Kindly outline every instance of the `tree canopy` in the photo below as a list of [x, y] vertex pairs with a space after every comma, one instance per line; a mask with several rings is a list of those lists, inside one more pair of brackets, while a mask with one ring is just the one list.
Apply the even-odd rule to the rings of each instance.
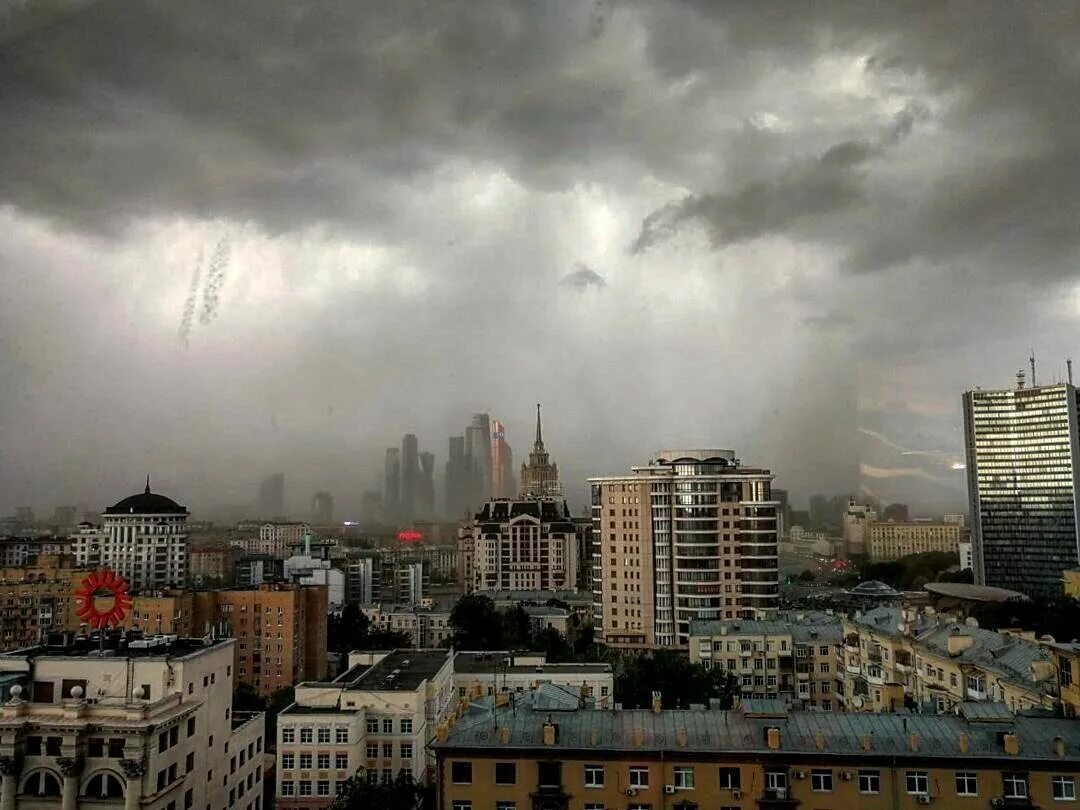
[[329, 806], [330, 810], [411, 810], [435, 810], [435, 797], [434, 788], [416, 783], [406, 771], [400, 771], [396, 779], [388, 783], [377, 783], [369, 780], [366, 770], [361, 769], [347, 781]]
[[347, 603], [340, 616], [329, 615], [327, 631], [327, 650], [344, 654], [354, 650], [392, 649], [411, 646], [412, 642], [408, 635], [395, 631], [388, 631], [372, 627], [370, 619], [363, 612], [356, 603]]
[[615, 697], [626, 708], [645, 708], [650, 706], [653, 692], [659, 690], [664, 708], [688, 708], [690, 703], [709, 704], [710, 699], [717, 698], [721, 701], [721, 708], [732, 708], [740, 690], [736, 676], [719, 668], [706, 669], [703, 665], [689, 661], [685, 654], [667, 649], [628, 655], [616, 664]]

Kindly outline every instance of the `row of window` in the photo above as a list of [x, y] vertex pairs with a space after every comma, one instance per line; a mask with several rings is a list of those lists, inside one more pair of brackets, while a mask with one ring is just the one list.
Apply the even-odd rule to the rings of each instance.
[[[1021, 799], [1028, 797], [1028, 775], [1024, 772], [1008, 771], [1002, 773], [1002, 797]], [[957, 771], [953, 777], [956, 796], [977, 796], [979, 792], [979, 775], [975, 772]], [[921, 770], [909, 770], [905, 772], [905, 789], [909, 794], [921, 796], [930, 794], [929, 772]], [[1075, 776], [1053, 775], [1051, 781], [1053, 799], [1076, 800]], [[864, 769], [857, 772], [858, 790], [865, 795], [881, 793], [881, 771]], [[539, 762], [539, 786], [562, 786], [561, 762]], [[829, 792], [833, 790], [835, 773], [832, 769], [812, 769], [809, 773], [811, 790], [815, 792]], [[586, 764], [583, 768], [583, 787], [588, 788], [605, 788], [606, 770], [602, 764]], [[626, 785], [631, 788], [646, 789], [650, 787], [650, 765], [629, 765]], [[688, 790], [695, 788], [695, 768], [691, 766], [675, 766], [672, 771], [674, 788]], [[517, 781], [517, 764], [513, 762], [495, 762], [495, 785], [515, 785]], [[459, 785], [467, 785], [473, 782], [473, 763], [468, 761], [451, 762], [451, 783]], [[723, 790], [741, 790], [741, 772], [739, 768], [719, 768], [719, 787]], [[765, 788], [772, 791], [788, 789], [788, 770], [767, 770], [765, 774]], [[850, 772], [840, 771], [840, 779], [849, 780], [854, 775]], [[795, 772], [805, 778], [805, 774]]]
[[[327, 744], [331, 742], [331, 729], [323, 727], [316, 729], [309, 727], [299, 727], [299, 743], [304, 744], [311, 744], [316, 740], [321, 744]], [[340, 744], [347, 744], [349, 740], [349, 728], [340, 726], [333, 729], [334, 742]], [[287, 726], [282, 728], [282, 743], [296, 743], [296, 727]]]
[[[286, 770], [294, 768], [297, 761], [299, 762], [299, 768], [304, 770], [311, 769], [314, 760], [319, 770], [326, 770], [330, 768], [331, 754], [326, 752], [318, 753], [314, 759], [312, 753], [302, 753], [297, 756], [290, 752], [281, 753], [281, 767]], [[334, 768], [340, 770], [348, 769], [348, 754], [339, 752], [333, 755]]]

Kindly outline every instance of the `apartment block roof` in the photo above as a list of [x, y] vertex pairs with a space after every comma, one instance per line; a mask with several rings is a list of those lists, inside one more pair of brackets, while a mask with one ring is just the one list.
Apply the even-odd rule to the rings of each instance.
[[451, 653], [447, 650], [395, 650], [374, 665], [354, 667], [336, 681], [349, 690], [378, 691], [415, 691], [424, 681], [433, 679], [447, 662]]
[[[809, 755], [858, 758], [888, 757], [903, 761], [947, 756], [951, 760], [989, 759], [1068, 762], [1071, 769], [1080, 766], [1080, 721], [1019, 715], [1002, 722], [978, 721], [955, 715], [880, 714], [791, 711], [780, 717], [751, 717], [739, 710], [666, 710], [662, 711], [577, 709], [523, 710], [519, 703], [515, 711], [503, 707], [492, 716], [490, 710], [464, 716], [450, 731], [445, 741], [433, 743], [436, 750], [447, 753], [488, 748], [548, 751], [664, 752], [665, 757], [677, 758], [680, 753], [711, 754], [728, 753], [741, 757]], [[1005, 754], [1002, 737], [1004, 733], [1016, 734], [1020, 754]], [[549, 722], [558, 726], [555, 745], [544, 745], [544, 725]], [[780, 750], [768, 746], [768, 729], [779, 729]], [[1063, 754], [1054, 749], [1058, 739], [1064, 746]]]
[[690, 636], [764, 636], [791, 635], [794, 642], [805, 643], [839, 643], [843, 637], [842, 618], [820, 611], [780, 613], [775, 619], [763, 620], [695, 620], [690, 622]]

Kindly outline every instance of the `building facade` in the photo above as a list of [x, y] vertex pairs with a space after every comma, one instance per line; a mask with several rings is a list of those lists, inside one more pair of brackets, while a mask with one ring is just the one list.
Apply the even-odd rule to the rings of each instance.
[[98, 643], [85, 638], [54, 647], [37, 647], [0, 655], [0, 676], [6, 701], [0, 706], [0, 760], [3, 764], [0, 803], [4, 810], [51, 808], [123, 808], [127, 810], [177, 810], [181, 808], [259, 810], [263, 805], [263, 714], [232, 713], [233, 679], [233, 643], [171, 638], [158, 642], [130, 640], [120, 649], [113, 639], [107, 657], [99, 655]]
[[148, 478], [145, 491], [122, 500], [103, 512], [103, 533], [97, 537], [97, 550], [91, 542], [75, 544], [77, 564], [84, 566], [100, 565], [111, 569], [124, 578], [134, 590], [163, 588], [184, 585], [187, 579], [187, 509], [166, 496], [151, 492]]
[[69, 555], [40, 555], [34, 564], [0, 569], [0, 650], [10, 650], [33, 646], [42, 643], [49, 632], [59, 629], [74, 629], [78, 627], [74, 592], [89, 571], [75, 566], [73, 558]]
[[1075, 801], [1080, 763], [1080, 726], [1071, 720], [1004, 715], [984, 723], [977, 714], [952, 716], [849, 715], [841, 723], [822, 713], [786, 711], [774, 701], [760, 701], [733, 711], [606, 711], [571, 708], [555, 712], [544, 706], [490, 708], [484, 704], [438, 732], [435, 742], [438, 806], [444, 810], [581, 810], [599, 808], [642, 810], [849, 808], [864, 810], [902, 810], [931, 804], [940, 807], [1059, 807]]
[[492, 488], [490, 498], [512, 498], [517, 491], [514, 473], [512, 450], [505, 438], [505, 428], [499, 420], [492, 420], [492, 436], [491, 440], [492, 456], [491, 464], [492, 468]]
[[1069, 384], [1026, 388], [1021, 372], [1015, 389], [967, 391], [963, 398], [975, 583], [1012, 589], [1031, 595], [1060, 594], [1062, 571], [1078, 565], [1077, 466], [1080, 459], [1080, 430], [1078, 426], [1077, 388]]
[[867, 547], [868, 558], [873, 562], [893, 561], [909, 555], [928, 552], [959, 553], [960, 544], [966, 540], [967, 534], [966, 530], [957, 524], [919, 521], [915, 522], [874, 522], [869, 524], [869, 537]]
[[691, 622], [689, 642], [690, 660], [711, 668], [720, 668], [738, 677], [742, 699], [778, 698], [801, 709], [838, 710], [843, 707], [838, 695], [841, 689], [838, 655], [843, 636], [843, 626], [840, 617], [817, 611], [782, 613], [770, 620], [702, 620]]
[[572, 589], [576, 583], [578, 567], [578, 549], [574, 524], [565, 502], [550, 498], [536, 498], [527, 500], [492, 500], [485, 505], [472, 521], [461, 529], [460, 554], [469, 558], [467, 566], [472, 578], [465, 585], [469, 592], [484, 592], [510, 590], [555, 590]]
[[778, 607], [779, 593], [777, 502], [771, 498], [771, 471], [741, 465], [730, 450], [662, 450], [648, 466], [633, 468], [631, 475], [590, 479], [593, 526], [593, 565], [594, 619], [598, 640], [616, 647], [688, 647], [691, 622], [696, 619], [727, 619], [760, 617]]

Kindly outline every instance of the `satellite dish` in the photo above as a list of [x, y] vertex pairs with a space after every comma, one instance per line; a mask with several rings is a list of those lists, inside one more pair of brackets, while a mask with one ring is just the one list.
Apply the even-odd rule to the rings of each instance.
[[862, 707], [864, 703], [864, 699], [861, 695], [857, 695], [852, 698], [852, 705], [857, 709]]

